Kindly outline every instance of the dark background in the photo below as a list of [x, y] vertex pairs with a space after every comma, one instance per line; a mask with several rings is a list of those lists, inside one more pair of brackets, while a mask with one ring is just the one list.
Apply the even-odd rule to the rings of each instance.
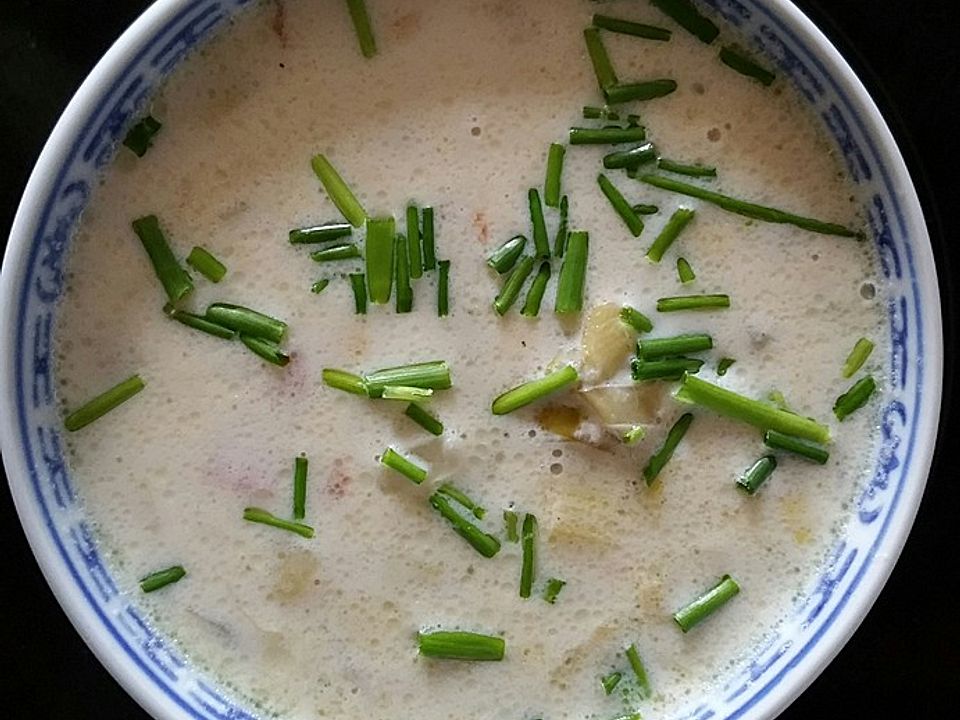
[[[960, 690], [960, 641], [955, 534], [958, 520], [956, 417], [951, 413], [955, 309], [951, 306], [960, 237], [958, 180], [960, 99], [958, 84], [960, 13], [956, 0], [921, 2], [882, 0], [796, 0], [837, 45], [867, 85], [897, 137], [918, 188], [929, 226], [940, 276], [947, 354], [943, 411], [937, 457], [915, 527], [888, 584], [857, 633], [817, 681], [781, 716], [786, 720], [840, 716], [886, 718], [955, 716]], [[4, 246], [15, 209], [31, 168], [60, 112], [95, 62], [147, 3], [135, 0], [0, 0], [0, 244]], [[66, 620], [34, 563], [4, 484], [0, 488], [0, 542], [4, 569], [0, 610], [0, 680], [5, 716], [13, 718], [146, 718], [145, 714], [106, 673]]]

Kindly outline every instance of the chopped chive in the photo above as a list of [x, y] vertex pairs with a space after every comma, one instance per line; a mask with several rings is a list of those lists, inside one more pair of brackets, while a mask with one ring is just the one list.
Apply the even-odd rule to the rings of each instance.
[[772, 455], [766, 455], [755, 461], [736, 481], [736, 486], [749, 495], [755, 494], [759, 488], [769, 477], [777, 465], [776, 458]]
[[286, 323], [275, 318], [245, 307], [226, 303], [214, 303], [207, 307], [204, 318], [208, 320], [247, 336], [266, 339], [278, 344], [282, 339], [287, 327]]
[[618, 144], [644, 141], [646, 137], [645, 127], [639, 125], [624, 128], [620, 127], [588, 128], [574, 127], [570, 128], [568, 137], [570, 145], [598, 144]]
[[651, 486], [671, 457], [693, 421], [693, 414], [685, 413], [678, 419], [670, 429], [662, 445], [649, 459], [642, 472], [646, 485]]
[[714, 204], [723, 209], [743, 216], [769, 222], [791, 224], [806, 230], [818, 233], [848, 237], [853, 237], [858, 234], [841, 225], [822, 221], [797, 215], [773, 208], [741, 200], [713, 191], [664, 176], [648, 174], [640, 177], [641, 181], [662, 189], [698, 198]]
[[512, 269], [522, 254], [527, 241], [526, 237], [522, 235], [517, 235], [506, 241], [487, 258], [487, 265], [493, 269], [499, 274], [503, 274]]
[[278, 344], [268, 339], [260, 337], [247, 335], [241, 332], [239, 336], [240, 341], [250, 350], [261, 358], [272, 364], [283, 367], [289, 363], [290, 357], [280, 348]]
[[627, 114], [627, 122], [629, 126], [639, 126], [641, 118], [638, 114]]
[[727, 357], [722, 357], [718, 363], [716, 372], [718, 376], [724, 376], [729, 369], [736, 361], [735, 359]]
[[589, 248], [589, 237], [586, 231], [574, 231], [569, 234], [565, 256], [559, 274], [555, 304], [555, 312], [559, 314], [576, 313], [582, 311], [584, 289]]
[[561, 258], [565, 252], [568, 233], [568, 212], [569, 208], [567, 195], [565, 195], [560, 199], [559, 212], [559, 219], [554, 244], [554, 255]]
[[407, 239], [399, 233], [395, 240], [394, 254], [395, 282], [396, 288], [395, 309], [397, 313], [408, 313], [412, 311], [413, 303], [413, 291], [410, 280], [410, 262], [408, 256], [408, 246]]
[[618, 83], [618, 79], [602, 41], [599, 30], [592, 27], [584, 29], [583, 33], [588, 52], [599, 86], [601, 90]]
[[503, 415], [514, 411], [538, 400], [548, 395], [561, 390], [578, 381], [579, 377], [576, 369], [571, 365], [567, 365], [562, 368], [536, 380], [530, 381], [513, 388], [497, 397], [492, 404], [492, 412], [496, 415]]
[[625, 432], [622, 437], [624, 444], [629, 445], [634, 445], [645, 437], [646, 433], [644, 426], [640, 425], [635, 425]]
[[543, 599], [550, 604], [555, 604], [557, 598], [562, 589], [566, 585], [566, 581], [558, 578], [551, 578], [547, 580], [543, 595]]
[[377, 52], [375, 40], [372, 30], [369, 15], [364, 0], [347, 0], [348, 9], [357, 35], [360, 48], [362, 53], [365, 58], [372, 58]]
[[503, 516], [505, 527], [505, 532], [507, 540], [514, 543], [519, 542], [520, 537], [518, 530], [518, 516], [516, 512], [508, 509], [503, 511]]
[[170, 584], [176, 583], [187, 574], [184, 568], [179, 565], [175, 565], [168, 568], [153, 572], [142, 578], [139, 582], [142, 592], [147, 593], [155, 591]]
[[255, 507], [246, 507], [243, 512], [243, 518], [248, 521], [262, 524], [289, 531], [300, 535], [306, 538], [313, 538], [315, 533], [313, 528], [305, 524], [298, 522], [285, 520], [277, 517], [263, 509]]
[[842, 421], [856, 410], [864, 406], [876, 389], [876, 383], [873, 377], [868, 375], [859, 380], [846, 392], [837, 398], [833, 407], [833, 411], [838, 420]]
[[534, 317], [538, 316], [544, 293], [551, 274], [550, 265], [548, 261], [543, 261], [530, 287], [524, 304], [521, 310], [521, 314], [528, 317]]
[[699, 359], [683, 357], [672, 357], [658, 360], [645, 360], [638, 358], [633, 359], [631, 365], [631, 371], [633, 379], [638, 382], [656, 380], [681, 380], [685, 373], [696, 374], [705, 361]]
[[207, 250], [198, 246], [194, 246], [186, 259], [187, 264], [191, 266], [198, 272], [212, 282], [219, 283], [223, 278], [227, 271], [226, 266]]
[[293, 500], [293, 518], [296, 520], [302, 520], [305, 516], [306, 490], [308, 463], [307, 457], [300, 455], [295, 458]]
[[365, 242], [366, 260], [366, 273], [370, 301], [376, 304], [385, 304], [389, 301], [392, 287], [394, 258], [395, 230], [395, 221], [391, 216], [377, 218], [368, 218], [366, 222], [366, 238]]
[[705, 166], [697, 164], [683, 163], [660, 157], [657, 162], [658, 169], [678, 174], [694, 177], [716, 177], [717, 173], [716, 168], [711, 166]]
[[317, 154], [311, 160], [311, 166], [333, 203], [352, 226], [360, 228], [365, 222], [367, 217], [364, 209], [348, 186], [337, 171], [323, 154]]
[[625, 654], [636, 678], [638, 687], [643, 698], [649, 698], [651, 694], [651, 689], [648, 677], [644, 665], [634, 644], [632, 644], [626, 649]]
[[610, 695], [620, 682], [622, 678], [622, 673], [615, 671], [601, 677], [600, 683], [606, 695]]
[[711, 335], [704, 333], [689, 333], [670, 337], [658, 338], [644, 338], [638, 342], [638, 357], [644, 360], [650, 360], [706, 351], [713, 348], [713, 341]]
[[483, 519], [486, 514], [486, 510], [474, 501], [462, 491], [447, 481], [437, 487], [436, 492], [440, 493], [450, 498], [458, 503], [468, 510], [478, 519]]
[[317, 262], [329, 262], [363, 257], [362, 256], [358, 245], [354, 243], [338, 243], [328, 247], [315, 251], [310, 254], [311, 259]]
[[381, 398], [387, 400], [398, 400], [412, 402], [427, 400], [432, 397], [434, 390], [427, 388], [422, 388], [394, 385], [387, 385], [382, 390]]
[[406, 210], [406, 230], [408, 246], [408, 254], [410, 270], [410, 276], [415, 279], [421, 278], [423, 271], [422, 244], [418, 206], [410, 204]]
[[536, 257], [543, 258], [550, 256], [550, 250], [540, 196], [537, 189], [531, 188], [528, 192], [528, 202], [532, 225], [532, 234]]
[[774, 73], [759, 65], [736, 48], [728, 45], [721, 48], [719, 55], [721, 61], [726, 65], [741, 74], [757, 80], [764, 85], [769, 86], [774, 81], [775, 77]]
[[858, 339], [845, 362], [842, 371], [843, 378], [849, 378], [861, 368], [869, 357], [874, 348], [874, 343], [866, 338], [862, 337]]
[[620, 320], [631, 327], [638, 333], [642, 333], [649, 332], [653, 329], [653, 325], [649, 318], [631, 306], [623, 306], [620, 311], [619, 316]]
[[607, 169], [618, 169], [639, 167], [642, 164], [656, 159], [656, 150], [654, 146], [651, 142], [646, 142], [626, 150], [616, 151], [605, 155], [603, 159], [603, 167]]
[[339, 390], [353, 394], [365, 396], [367, 395], [366, 383], [362, 377], [345, 371], [332, 368], [324, 368], [322, 371], [322, 380], [326, 385]]
[[558, 207], [560, 199], [561, 178], [565, 151], [565, 146], [558, 143], [552, 143], [549, 147], [546, 174], [544, 189], [544, 202], [547, 207]]
[[166, 315], [172, 319], [182, 324], [192, 328], [220, 338], [230, 340], [235, 337], [236, 332], [231, 329], [210, 321], [204, 317], [180, 310], [168, 303], [164, 306], [163, 310]]
[[435, 235], [434, 212], [433, 207], [424, 207], [422, 210], [422, 243], [423, 247], [422, 258], [424, 271], [436, 269], [436, 256]]
[[696, 279], [696, 275], [688, 261], [682, 257], [678, 257], [677, 262], [677, 272], [679, 281], [683, 284], [688, 284]]
[[444, 427], [441, 421], [433, 416], [419, 404], [412, 402], [407, 407], [404, 414], [430, 433], [435, 436], [442, 435]]
[[139, 375], [134, 375], [116, 385], [92, 399], [66, 417], [64, 422], [66, 430], [72, 432], [80, 429], [96, 420], [132, 397], [142, 390], [145, 384]]
[[728, 575], [724, 575], [716, 585], [693, 601], [676, 612], [673, 617], [680, 629], [685, 633], [704, 620], [731, 599], [738, 594], [740, 589], [737, 583]]
[[670, 30], [658, 27], [598, 14], [594, 14], [592, 20], [594, 26], [614, 32], [652, 40], [669, 41], [672, 34]]
[[484, 557], [491, 558], [500, 551], [500, 542], [494, 537], [484, 532], [454, 510], [449, 501], [443, 494], [434, 491], [429, 498], [429, 502], [452, 526], [455, 532], [462, 537]]
[[655, 214], [659, 212], [659, 207], [655, 205], [649, 204], [645, 204], [641, 203], [632, 206], [634, 211], [638, 214], [648, 215], [651, 214]]
[[674, 20], [682, 27], [706, 44], [712, 43], [719, 33], [719, 28], [709, 19], [700, 13], [690, 0], [650, 0], [652, 4]]
[[829, 452], [824, 448], [804, 442], [796, 437], [773, 430], [769, 430], [764, 433], [763, 442], [772, 449], [784, 450], [811, 460], [821, 465], [826, 464], [829, 458]]
[[427, 477], [427, 471], [401, 455], [391, 448], [388, 447], [382, 455], [380, 459], [381, 464], [398, 472], [403, 475], [417, 485], [421, 485]]
[[597, 176], [597, 181], [603, 193], [609, 201], [611, 205], [627, 226], [633, 237], [638, 237], [641, 233], [644, 227], [642, 219], [636, 214], [620, 192], [605, 175], [601, 173]]
[[663, 97], [672, 93], [677, 89], [677, 82], [668, 78], [663, 78], [650, 81], [616, 84], [603, 88], [603, 93], [606, 101], [610, 104], [619, 104], [638, 100], [643, 101]]
[[594, 106], [583, 106], [582, 111], [582, 117], [585, 119], [606, 119], [615, 120], [619, 119], [619, 114], [615, 111], [609, 111], [608, 109]]
[[493, 303], [496, 312], [501, 316], [505, 314], [515, 302], [527, 278], [532, 271], [535, 263], [535, 257], [526, 255], [521, 258], [519, 262], [507, 277]]
[[163, 125], [149, 114], [142, 119], [130, 128], [122, 143], [139, 157], [143, 157], [147, 151], [152, 145], [153, 138]]
[[449, 367], [445, 361], [438, 360], [381, 369], [369, 374], [364, 377], [368, 395], [373, 398], [380, 397], [385, 386], [405, 386], [438, 390], [447, 389], [452, 386]]
[[132, 226], [142, 243], [149, 257], [155, 272], [170, 300], [175, 303], [193, 289], [193, 284], [189, 275], [179, 264], [166, 240], [155, 215], [148, 215], [133, 221]]
[[703, 294], [699, 295], [678, 296], [658, 298], [656, 308], [658, 312], [670, 312], [692, 310], [704, 310], [730, 307], [730, 299], [728, 294]]
[[533, 581], [536, 573], [536, 542], [538, 530], [537, 518], [532, 514], [526, 513], [522, 522], [521, 537], [522, 561], [521, 576], [519, 594], [521, 598], [529, 598], [531, 593]]
[[289, 242], [292, 244], [316, 244], [328, 242], [341, 239], [352, 235], [352, 226], [348, 223], [330, 223], [322, 225], [294, 229], [289, 231]]
[[646, 254], [647, 258], [653, 262], [658, 263], [662, 259], [663, 255], [683, 230], [695, 216], [695, 210], [681, 207], [674, 212], [654, 241]]
[[367, 310], [367, 297], [365, 279], [364, 273], [356, 273], [348, 275], [354, 297], [355, 305], [355, 314], [366, 314]]
[[434, 658], [473, 661], [499, 661], [504, 658], [505, 642], [502, 638], [463, 631], [436, 631], [427, 633], [418, 633], [418, 641], [419, 653], [424, 656]]
[[438, 317], [446, 317], [449, 313], [449, 282], [450, 260], [442, 260], [437, 262], [438, 270]]
[[329, 278], [323, 278], [311, 284], [311, 292], [314, 294], [319, 294], [323, 292], [328, 286], [330, 281]]
[[771, 402], [780, 409], [789, 412], [790, 408], [783, 393], [775, 389], [769, 392], [767, 398]]
[[830, 441], [829, 428], [815, 421], [780, 409], [758, 400], [754, 400], [701, 379], [688, 375], [683, 381], [675, 396], [679, 401], [700, 405], [720, 414], [752, 425], [762, 430], [774, 430], [778, 432], [824, 444]]

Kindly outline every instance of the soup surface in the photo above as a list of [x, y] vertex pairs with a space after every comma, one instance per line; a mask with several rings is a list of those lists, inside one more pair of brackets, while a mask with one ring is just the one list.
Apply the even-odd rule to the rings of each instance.
[[[529, 231], [527, 188], [542, 187], [548, 146], [573, 127], [604, 124], [581, 118], [581, 106], [602, 104], [581, 33], [595, 10], [673, 29], [669, 43], [604, 32], [603, 39], [622, 80], [675, 79], [679, 89], [664, 98], [631, 103], [663, 156], [718, 167], [718, 178], [690, 181], [758, 202], [860, 228], [856, 191], [814, 117], [782, 78], [767, 88], [719, 63], [715, 45], [704, 45], [647, 3], [368, 1], [380, 53], [364, 60], [344, 3], [288, 2], [255, 6], [176, 71], [148, 109], [164, 125], [144, 158], [121, 148], [77, 230], [58, 332], [60, 395], [69, 409], [135, 372], [147, 382], [144, 392], [69, 438], [71, 470], [121, 585], [139, 597], [138, 580], [152, 570], [180, 563], [188, 570], [183, 580], [141, 598], [159, 628], [179, 642], [183, 654], [270, 714], [291, 718], [606, 718], [638, 708], [648, 717], [668, 717], [699, 698], [784, 618], [820, 568], [852, 497], [866, 477], [877, 430], [873, 404], [838, 424], [830, 409], [849, 384], [839, 371], [856, 338], [870, 337], [887, 356], [872, 244], [758, 221], [606, 171], [629, 201], [659, 206], [634, 239], [596, 184], [606, 146], [568, 146], [562, 177], [572, 228], [590, 231], [584, 313], [560, 318], [553, 311], [558, 259], [538, 319], [511, 311], [501, 318], [490, 306], [501, 282], [484, 260], [504, 239]], [[435, 210], [438, 255], [451, 261], [450, 315], [436, 317], [436, 271], [414, 281], [414, 312], [398, 315], [391, 303], [357, 316], [347, 273], [363, 270], [362, 259], [319, 264], [286, 240], [289, 229], [342, 219], [310, 169], [310, 157], [322, 152], [334, 163], [369, 213], [399, 218], [410, 201]], [[734, 480], [766, 450], [756, 429], [672, 399], [675, 382], [633, 383], [628, 370], [635, 335], [614, 314], [627, 303], [653, 319], [652, 337], [707, 331], [714, 341], [699, 376], [757, 399], [779, 391], [794, 411], [831, 424], [830, 460], [822, 467], [787, 454], [754, 497], [736, 490]], [[200, 312], [212, 301], [239, 303], [286, 320], [291, 361], [285, 369], [269, 365], [240, 345], [195, 332], [163, 315], [164, 294], [130, 221], [156, 213], [178, 259], [203, 245], [229, 267], [218, 285], [194, 274], [195, 290], [182, 306]], [[347, 395], [321, 383], [323, 367], [359, 372], [438, 358], [450, 363], [454, 388], [436, 393], [428, 407], [446, 426], [436, 439], [403, 415], [404, 403]], [[426, 501], [433, 489], [450, 481], [489, 511], [477, 524], [503, 541], [499, 554], [487, 560], [459, 537]], [[505, 638], [504, 661], [472, 664], [419, 657], [416, 632], [438, 628], [467, 630]], [[565, 362], [581, 368], [581, 385], [507, 415], [491, 414], [492, 398]], [[241, 519], [247, 505], [290, 517], [293, 459], [303, 452], [310, 460], [305, 522], [317, 530], [313, 540]], [[503, 509], [539, 517], [537, 574], [530, 599], [518, 596], [522, 547], [504, 538]], [[671, 615], [729, 572], [742, 592], [695, 630], [682, 634]], [[683, 412], [694, 413], [692, 426], [653, 486], [645, 486], [640, 471]], [[730, 309], [657, 314], [657, 297], [701, 293], [729, 293]], [[680, 205], [697, 213], [658, 265], [643, 254]], [[426, 483], [415, 485], [377, 461], [389, 445], [429, 469]], [[644, 699], [622, 651], [633, 642], [643, 658], [654, 694]], [[645, 425], [646, 438], [629, 447], [616, 436], [624, 423]], [[696, 280], [681, 286], [674, 265], [681, 254], [694, 266]], [[553, 605], [541, 597], [551, 577], [567, 581]], [[598, 680], [614, 670], [625, 677], [609, 696]], [[722, 378], [715, 372], [722, 357], [737, 359]], [[309, 286], [324, 276], [331, 284], [318, 295]], [[558, 213], [547, 208], [551, 243]]]

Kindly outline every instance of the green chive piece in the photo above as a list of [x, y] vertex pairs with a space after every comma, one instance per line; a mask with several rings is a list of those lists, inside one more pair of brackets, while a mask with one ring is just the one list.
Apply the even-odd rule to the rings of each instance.
[[338, 243], [322, 249], [315, 251], [310, 254], [311, 259], [317, 262], [329, 262], [363, 257], [358, 245], [354, 243]]
[[677, 89], [677, 82], [668, 78], [655, 79], [657, 80], [630, 83], [614, 84], [603, 88], [603, 92], [606, 102], [610, 104], [620, 104], [637, 100], [642, 101], [663, 97], [672, 93]]
[[694, 416], [689, 413], [685, 413], [676, 421], [669, 431], [663, 444], [649, 459], [642, 472], [646, 485], [651, 486], [673, 455], [675, 450], [691, 425]]
[[620, 119], [620, 115], [618, 111], [606, 107], [584, 106], [582, 109], [582, 115], [584, 119], [601, 119], [613, 121], [617, 121]]
[[390, 298], [392, 286], [394, 260], [395, 230], [395, 221], [391, 216], [377, 218], [368, 218], [366, 222], [366, 238], [365, 242], [366, 258], [366, 275], [369, 288], [369, 300], [376, 304], [386, 304]]
[[248, 521], [266, 525], [298, 534], [306, 538], [313, 538], [315, 533], [313, 528], [305, 524], [298, 522], [285, 520], [277, 517], [263, 509], [255, 507], [246, 507], [243, 512], [243, 518]]
[[484, 557], [491, 558], [499, 552], [501, 546], [499, 540], [493, 536], [486, 533], [454, 510], [449, 501], [442, 493], [434, 492], [429, 498], [430, 505], [439, 512], [452, 526], [455, 532], [462, 537]]
[[472, 661], [500, 661], [504, 658], [505, 642], [502, 638], [463, 631], [435, 631], [427, 633], [418, 633], [418, 643], [419, 653], [424, 656], [433, 658]]
[[695, 216], [695, 210], [681, 207], [674, 212], [646, 253], [647, 258], [653, 262], [659, 263], [666, 251]]
[[642, 232], [644, 225], [642, 219], [636, 214], [620, 192], [609, 180], [605, 175], [601, 173], [597, 176], [597, 181], [603, 193], [607, 198], [617, 213], [627, 226], [633, 237], [638, 237]]
[[367, 310], [367, 297], [365, 277], [365, 273], [354, 273], [349, 275], [349, 279], [354, 296], [355, 306], [355, 314], [366, 314]]
[[282, 367], [284, 367], [289, 363], [290, 357], [280, 348], [278, 344], [270, 340], [263, 338], [239, 333], [239, 340], [250, 350], [261, 358], [272, 364]]
[[641, 118], [638, 114], [627, 114], [627, 122], [629, 126], [639, 126]]
[[655, 160], [657, 156], [655, 146], [650, 142], [646, 142], [626, 150], [616, 151], [605, 155], [603, 159], [603, 167], [607, 169], [615, 169], [634, 168], [651, 161]]
[[641, 204], [632, 205], [634, 211], [638, 214], [646, 215], [655, 214], [659, 212], [659, 207], [655, 205], [649, 204]]
[[614, 32], [657, 41], [669, 41], [672, 34], [670, 30], [658, 27], [598, 14], [593, 14], [592, 24], [597, 27]]
[[568, 137], [570, 145], [603, 144], [615, 144], [641, 142], [647, 138], [644, 126], [636, 126], [624, 128], [619, 127], [587, 128], [574, 127], [570, 128]]
[[121, 143], [135, 153], [138, 157], [142, 157], [152, 145], [154, 135], [161, 129], [163, 124], [148, 114], [142, 119], [130, 128], [123, 141]]
[[328, 286], [330, 282], [329, 278], [323, 278], [311, 284], [311, 292], [314, 294], [319, 294], [323, 292]]
[[338, 240], [352, 235], [352, 226], [348, 223], [330, 223], [322, 225], [294, 229], [289, 231], [289, 243], [294, 244], [318, 244]]
[[599, 86], [601, 90], [618, 83], [618, 79], [602, 41], [599, 30], [591, 27], [585, 29], [583, 33], [588, 52]]
[[410, 204], [406, 210], [406, 230], [408, 246], [408, 254], [410, 270], [410, 276], [415, 279], [421, 278], [423, 271], [422, 245], [419, 214], [419, 210], [416, 205]]
[[366, 212], [349, 187], [328, 160], [323, 154], [317, 154], [311, 160], [311, 166], [331, 200], [348, 222], [354, 227], [360, 228], [367, 219]]
[[557, 143], [551, 143], [548, 153], [546, 175], [544, 187], [544, 202], [547, 207], [558, 207], [560, 200], [561, 177], [565, 152], [565, 146]]
[[729, 369], [736, 361], [734, 358], [725, 357], [720, 359], [717, 366], [717, 372], [716, 370], [718, 376], [724, 376]]
[[413, 291], [410, 280], [410, 262], [408, 256], [408, 245], [407, 240], [402, 234], [398, 234], [395, 239], [394, 255], [395, 259], [394, 265], [396, 290], [395, 309], [397, 313], [408, 313], [412, 311], [413, 305]]
[[797, 215], [773, 208], [741, 200], [671, 178], [657, 175], [644, 175], [639, 178], [643, 182], [662, 189], [698, 198], [716, 205], [725, 210], [751, 218], [769, 222], [791, 224], [806, 230], [818, 233], [848, 237], [856, 237], [857, 233], [841, 225]]
[[528, 239], [522, 235], [517, 235], [505, 242], [490, 255], [487, 259], [487, 264], [499, 274], [503, 274], [512, 269], [522, 254]]
[[528, 513], [524, 517], [521, 532], [522, 563], [519, 595], [523, 598], [529, 598], [531, 593], [533, 583], [536, 572], [536, 542], [538, 530], [537, 518], [532, 514]]
[[210, 321], [203, 317], [176, 308], [169, 303], [164, 306], [163, 310], [166, 315], [172, 319], [182, 324], [192, 328], [223, 339], [231, 340], [236, 336], [236, 332], [231, 329]]
[[683, 284], [688, 284], [696, 279], [696, 275], [688, 261], [682, 257], [678, 257], [677, 262], [677, 272], [679, 281]]
[[706, 44], [712, 43], [719, 33], [719, 28], [709, 19], [700, 13], [690, 0], [650, 0], [651, 3], [689, 32]]
[[505, 532], [508, 542], [517, 543], [520, 538], [518, 530], [518, 516], [516, 512], [508, 509], [503, 511], [503, 516], [505, 527]]
[[398, 472], [403, 475], [415, 484], [420, 486], [427, 477], [427, 471], [398, 453], [392, 448], [388, 447], [381, 456], [380, 461], [381, 464]]
[[168, 568], [153, 572], [142, 578], [139, 582], [142, 592], [147, 593], [155, 591], [170, 584], [176, 583], [187, 574], [184, 568], [179, 565], [175, 565]]
[[159, 225], [156, 215], [148, 215], [133, 221], [132, 225], [134, 230], [140, 239], [149, 257], [155, 272], [171, 302], [178, 301], [193, 289], [193, 284], [189, 275], [178, 263]]
[[643, 425], [635, 425], [625, 432], [622, 437], [623, 443], [629, 446], [634, 445], [644, 438], [647, 433]]
[[554, 243], [554, 255], [561, 258], [565, 252], [568, 233], [568, 214], [569, 210], [568, 199], [565, 194], [560, 200], [559, 211], [559, 218], [557, 230]]
[[449, 282], [450, 260], [442, 260], [437, 262], [438, 272], [438, 317], [446, 317], [449, 313]]
[[692, 177], [717, 177], [717, 172], [715, 167], [713, 167], [675, 161], [660, 157], [657, 162], [657, 167], [662, 170]]
[[772, 449], [787, 451], [806, 458], [821, 465], [826, 464], [829, 458], [829, 452], [824, 448], [804, 442], [796, 437], [772, 430], [764, 432], [763, 442]]
[[622, 673], [615, 671], [601, 677], [601, 681], [600, 681], [606, 695], [610, 695], [620, 682], [622, 678]]
[[544, 260], [541, 264], [537, 274], [534, 278], [529, 290], [524, 304], [521, 310], [521, 314], [528, 317], [534, 317], [538, 316], [544, 293], [551, 274], [550, 263]]
[[623, 306], [620, 311], [619, 316], [620, 320], [631, 327], [638, 333], [644, 333], [649, 332], [653, 329], [653, 325], [649, 318], [631, 306]]
[[511, 389], [497, 397], [492, 404], [492, 411], [494, 415], [504, 415], [530, 404], [546, 396], [564, 389], [578, 381], [579, 377], [577, 370], [571, 365], [567, 365], [562, 368], [536, 380], [529, 381]]
[[547, 580], [543, 595], [543, 599], [550, 604], [555, 604], [557, 598], [563, 587], [567, 584], [566, 581], [558, 578], [551, 578]]
[[699, 405], [731, 418], [750, 424], [764, 431], [771, 430], [823, 444], [830, 442], [830, 433], [828, 427], [810, 419], [774, 407], [764, 402], [752, 399], [693, 376], [688, 375], [683, 381], [675, 396], [679, 401]]
[[422, 210], [422, 220], [423, 270], [433, 270], [436, 266], [436, 254], [435, 235], [434, 212], [433, 207], [424, 207]]
[[658, 338], [644, 338], [638, 342], [638, 357], [644, 360], [650, 360], [706, 351], [713, 348], [713, 341], [711, 335], [704, 333], [690, 333], [670, 337]]
[[649, 698], [651, 695], [651, 689], [646, 670], [637, 650], [635, 645], [632, 644], [626, 649], [625, 654], [635, 675], [640, 693], [643, 698]]
[[739, 585], [728, 575], [724, 575], [716, 585], [693, 601], [676, 612], [673, 617], [678, 626], [685, 633], [704, 620], [740, 592]]
[[685, 373], [696, 374], [705, 362], [699, 359], [684, 357], [672, 357], [658, 360], [645, 360], [638, 358], [634, 358], [631, 363], [631, 371], [633, 379], [638, 382], [657, 380], [681, 380]]
[[705, 310], [731, 307], [729, 295], [723, 294], [703, 294], [699, 295], [677, 296], [661, 298], [657, 300], [656, 308], [658, 312], [670, 312], [692, 310]]
[[757, 80], [765, 86], [769, 86], [774, 81], [775, 77], [774, 73], [759, 65], [736, 48], [728, 45], [721, 48], [719, 55], [721, 61], [726, 65], [741, 74]]
[[444, 427], [442, 423], [416, 402], [411, 402], [407, 407], [404, 414], [434, 436], [438, 436], [442, 435]]
[[838, 420], [842, 421], [856, 410], [864, 406], [876, 389], [876, 383], [873, 377], [869, 375], [859, 380], [846, 392], [837, 398], [833, 407], [833, 411]]
[[382, 369], [366, 375], [364, 379], [369, 397], [376, 398], [380, 397], [385, 386], [405, 386], [437, 390], [448, 389], [452, 386], [449, 365], [444, 360], [437, 360]]
[[479, 505], [463, 492], [449, 482], [445, 482], [436, 488], [436, 492], [445, 495], [458, 503], [468, 510], [478, 519], [483, 519], [486, 514], [486, 509]]
[[532, 233], [536, 257], [543, 258], [550, 256], [550, 250], [540, 196], [537, 189], [531, 188], [528, 192], [528, 200], [532, 226]]
[[367, 396], [367, 390], [365, 381], [361, 376], [341, 370], [330, 368], [324, 368], [322, 371], [322, 379], [325, 385], [349, 393], [363, 396]]
[[505, 314], [515, 302], [527, 278], [533, 270], [535, 258], [531, 256], [523, 256], [518, 263], [507, 277], [493, 303], [495, 311], [501, 316]]
[[861, 337], [857, 341], [843, 365], [842, 374], [843, 378], [850, 378], [862, 367], [874, 349], [874, 343], [867, 338]]
[[434, 390], [427, 388], [421, 388], [405, 386], [387, 385], [382, 390], [381, 398], [385, 400], [399, 400], [409, 402], [417, 402], [427, 400], [433, 396]]
[[288, 326], [285, 322], [251, 309], [242, 306], [224, 303], [214, 303], [207, 308], [204, 316], [207, 320], [250, 337], [266, 339], [274, 343], [280, 343]]
[[559, 274], [554, 311], [559, 314], [576, 313], [582, 311], [584, 289], [589, 249], [589, 237], [587, 231], [574, 231], [569, 234], [565, 256]]
[[375, 40], [372, 30], [369, 15], [364, 0], [347, 0], [348, 9], [356, 32], [360, 48], [362, 53], [365, 58], [372, 58], [377, 52]]
[[308, 460], [306, 456], [300, 455], [295, 458], [293, 496], [293, 518], [296, 520], [302, 520], [305, 516], [306, 491], [308, 464]]
[[139, 375], [134, 375], [116, 385], [92, 399], [66, 417], [64, 423], [67, 431], [73, 432], [82, 428], [96, 420], [132, 397], [144, 388], [145, 384]]
[[745, 492], [749, 495], [754, 495], [762, 484], [768, 479], [777, 465], [776, 458], [772, 455], [766, 455], [755, 461], [736, 481], [736, 486]]

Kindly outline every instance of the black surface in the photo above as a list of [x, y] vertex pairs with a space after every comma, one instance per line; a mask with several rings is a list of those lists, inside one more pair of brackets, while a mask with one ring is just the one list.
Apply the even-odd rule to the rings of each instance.
[[[960, 704], [960, 632], [957, 617], [956, 529], [958, 514], [956, 419], [951, 414], [955, 309], [951, 305], [960, 234], [957, 176], [960, 98], [958, 83], [960, 13], [954, 0], [936, 2], [804, 0], [798, 3], [837, 44], [871, 90], [900, 143], [918, 187], [930, 227], [941, 280], [947, 353], [944, 412], [937, 458], [913, 532], [885, 590], [855, 636], [818, 680], [781, 716], [788, 720], [841, 716], [887, 718], [909, 716], [924, 718], [951, 716]], [[4, 243], [20, 195], [31, 168], [61, 109], [103, 52], [146, 4], [129, 0], [48, 1], [0, 0], [0, 236]], [[14, 718], [146, 718], [99, 664], [62, 614], [33, 560], [3, 482], [0, 506], [4, 574], [0, 623], [4, 716]]]

